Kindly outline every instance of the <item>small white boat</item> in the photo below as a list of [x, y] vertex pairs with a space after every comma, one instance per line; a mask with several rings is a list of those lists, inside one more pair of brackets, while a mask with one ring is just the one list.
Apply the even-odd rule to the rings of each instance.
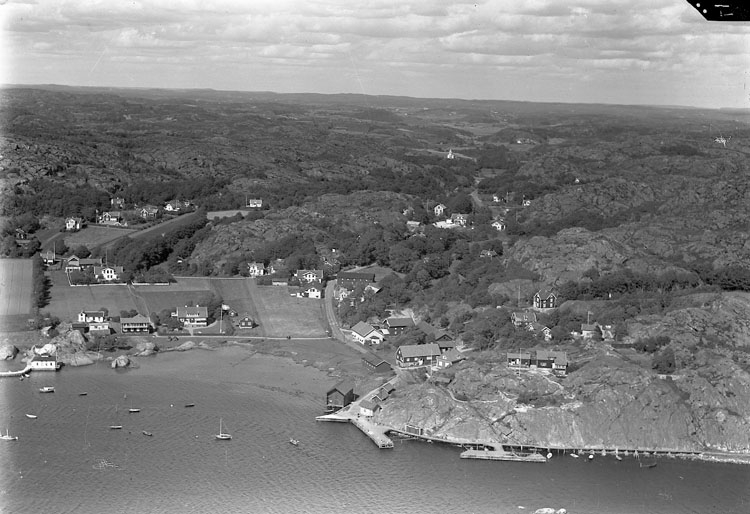
[[570, 456], [577, 459], [578, 457], [579, 459], [579, 455], [575, 454], [576, 453], [571, 453]]
[[615, 455], [616, 460], [618, 461], [622, 461], [622, 457], [618, 455]]
[[0, 435], [0, 440], [11, 441], [19, 440], [18, 439], [18, 437], [9, 435], [9, 432], [7, 428], [6, 429], [6, 433], [2, 435]]
[[222, 420], [220, 417], [220, 428], [219, 433], [215, 436], [217, 440], [230, 440], [232, 439], [232, 435], [224, 432], [223, 433]]
[[592, 453], [588, 455], [588, 460], [593, 460], [594, 458], [594, 454]]
[[37, 419], [37, 415], [30, 414], [26, 414], [26, 417], [30, 419]]
[[89, 393], [85, 392], [81, 392], [80, 391], [79, 396], [85, 396]]
[[149, 436], [150, 437], [154, 435], [150, 432], [144, 430], [142, 431], [143, 435]]
[[116, 430], [122, 429], [124, 427], [121, 425], [111, 425], [110, 424], [109, 429]]
[[551, 459], [553, 455], [551, 452], [548, 452], [546, 455], [546, 457], [547, 459]]
[[39, 390], [42, 393], [53, 393], [55, 392], [55, 388], [51, 386], [46, 386], [39, 388]]
[[129, 413], [135, 413], [140, 412], [141, 409], [139, 408], [129, 408]]
[[298, 446], [299, 444], [299, 440], [293, 439], [295, 438], [290, 438], [289, 442], [291, 442], [289, 443], [295, 446]]

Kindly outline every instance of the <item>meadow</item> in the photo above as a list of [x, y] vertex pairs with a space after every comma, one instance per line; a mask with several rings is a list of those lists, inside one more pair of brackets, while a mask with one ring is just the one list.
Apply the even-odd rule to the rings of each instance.
[[65, 243], [68, 247], [73, 248], [82, 245], [90, 249], [109, 243], [122, 237], [126, 237], [136, 231], [135, 230], [119, 228], [114, 228], [102, 226], [88, 226], [79, 231], [65, 236]]

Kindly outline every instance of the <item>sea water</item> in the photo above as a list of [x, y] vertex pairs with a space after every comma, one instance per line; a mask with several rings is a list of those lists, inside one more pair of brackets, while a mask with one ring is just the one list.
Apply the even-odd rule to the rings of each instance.
[[[295, 389], [296, 373], [314, 373], [310, 368], [286, 367], [289, 376], [267, 381], [288, 380], [290, 387], [264, 386], [263, 373], [273, 372], [238, 350], [168, 354], [139, 360], [140, 368], [118, 373], [104, 363], [81, 368], [65, 368], [59, 373], [35, 373], [23, 382], [15, 378], [0, 379], [2, 406], [0, 428], [20, 437], [18, 441], [0, 441], [0, 505], [5, 513], [204, 513], [208, 512], [271, 513], [523, 513], [544, 507], [565, 508], [568, 513], [700, 513], [745, 514], [750, 512], [750, 466], [660, 458], [655, 468], [641, 468], [635, 458], [597, 457], [592, 461], [556, 454], [547, 464], [460, 460], [460, 448], [397, 439], [393, 450], [380, 450], [353, 425], [316, 422], [315, 417], [323, 412], [325, 389], [336, 381], [326, 377]], [[220, 418], [232, 441], [216, 441]], [[53, 384], [56, 393], [42, 395], [37, 388]], [[288, 444], [291, 437], [301, 440], [299, 446]], [[38, 419], [26, 419], [26, 412], [38, 415]], [[142, 409], [137, 413], [128, 413], [129, 407]], [[121, 423], [122, 430], [108, 429]]]

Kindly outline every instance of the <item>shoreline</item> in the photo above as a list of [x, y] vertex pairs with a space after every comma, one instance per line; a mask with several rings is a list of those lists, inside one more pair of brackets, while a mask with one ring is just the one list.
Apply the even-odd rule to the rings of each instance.
[[[97, 359], [92, 364], [110, 362], [122, 354], [137, 360], [157, 357], [160, 353], [175, 354], [200, 350], [208, 351], [237, 349], [249, 352], [242, 360], [256, 356], [275, 360], [271, 368], [283, 368], [287, 366], [299, 366], [313, 370], [318, 373], [321, 381], [339, 381], [345, 379], [353, 380], [357, 385], [357, 392], [363, 397], [381, 385], [386, 380], [393, 377], [389, 374], [377, 375], [369, 372], [362, 367], [360, 354], [339, 341], [327, 339], [315, 340], [275, 340], [271, 341], [231, 340], [216, 340], [203, 338], [190, 338], [173, 345], [158, 346], [159, 350], [151, 355], [143, 356], [131, 355], [126, 351], [117, 351], [108, 356]], [[643, 451], [646, 453], [659, 453], [648, 457], [665, 458], [677, 458], [705, 462], [750, 465], [750, 453], [728, 452], [709, 450], [686, 452], [658, 448]], [[414, 439], [422, 440], [455, 446], [478, 445], [490, 446], [504, 443], [496, 441], [467, 441], [450, 438], [429, 438], [414, 436]], [[296, 379], [301, 379], [292, 372], [284, 375], [284, 379], [272, 385], [254, 384], [281, 392], [299, 392], [299, 390], [288, 390], [283, 386], [299, 385]], [[305, 383], [302, 390], [310, 391], [314, 383]], [[321, 414], [325, 407], [325, 397], [320, 398]], [[523, 445], [532, 448], [548, 448], [544, 445]], [[190, 342], [195, 345], [185, 349], [178, 347]], [[30, 348], [18, 347], [21, 356]], [[579, 448], [568, 448], [566, 452], [577, 451]], [[16, 358], [4, 362], [15, 364]], [[398, 432], [399, 430], [387, 425], [382, 425]], [[589, 450], [593, 448], [582, 447], [581, 450]], [[84, 366], [67, 366], [68, 367], [88, 367]]]

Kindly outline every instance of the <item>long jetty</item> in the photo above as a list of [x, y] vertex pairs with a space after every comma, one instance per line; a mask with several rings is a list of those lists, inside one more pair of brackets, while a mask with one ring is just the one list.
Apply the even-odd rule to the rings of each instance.
[[386, 434], [392, 429], [387, 426], [375, 423], [366, 418], [355, 413], [359, 408], [358, 404], [350, 404], [350, 405], [334, 413], [329, 414], [316, 417], [316, 421], [345, 422], [352, 423], [366, 435], [381, 449], [394, 448], [394, 443]]
[[16, 377], [21, 376], [29, 372], [32, 368], [31, 363], [29, 363], [25, 368], [19, 371], [8, 371], [0, 372], [0, 377]]

